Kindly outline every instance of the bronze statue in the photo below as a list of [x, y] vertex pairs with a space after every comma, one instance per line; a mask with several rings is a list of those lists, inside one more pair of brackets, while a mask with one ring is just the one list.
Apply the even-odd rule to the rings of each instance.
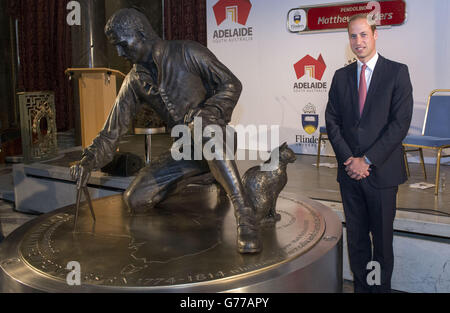
[[271, 171], [262, 171], [260, 166], [256, 166], [249, 169], [243, 176], [243, 184], [249, 198], [251, 204], [255, 211], [257, 220], [260, 224], [273, 225], [281, 219], [281, 215], [276, 212], [276, 204], [280, 193], [284, 188], [288, 181], [287, 174], [287, 167], [288, 163], [293, 163], [297, 159], [295, 154], [288, 146], [286, 142], [283, 145], [273, 151], [269, 160], [264, 163], [269, 164], [273, 158], [278, 158], [278, 166], [274, 167]]
[[[91, 170], [100, 168], [112, 160], [121, 136], [127, 132], [134, 116], [142, 106], [151, 106], [170, 128], [179, 125], [188, 125], [191, 129], [194, 118], [202, 118], [203, 127], [210, 125], [218, 125], [225, 130], [226, 126], [230, 121], [233, 110], [241, 94], [242, 86], [239, 80], [206, 47], [191, 41], [168, 41], [160, 39], [155, 33], [145, 15], [134, 9], [122, 9], [114, 14], [105, 26], [105, 33], [109, 41], [116, 47], [118, 54], [133, 63], [134, 67], [126, 77], [103, 129], [88, 148], [84, 150], [81, 161], [71, 168], [71, 173], [81, 186], [86, 186]], [[146, 212], [163, 200], [174, 185], [183, 180], [210, 172], [225, 190], [234, 207], [237, 224], [237, 245], [239, 253], [257, 253], [261, 251], [258, 223], [241, 181], [235, 162], [231, 160], [175, 160], [168, 154], [162, 156], [158, 161], [142, 169], [125, 192], [123, 198], [130, 210], [137, 214]], [[204, 144], [209, 139], [202, 136]]]

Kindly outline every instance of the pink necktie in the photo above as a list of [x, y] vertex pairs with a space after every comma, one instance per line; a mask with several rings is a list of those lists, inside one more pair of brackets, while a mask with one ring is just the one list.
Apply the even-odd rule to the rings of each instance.
[[359, 104], [360, 116], [361, 116], [363, 111], [367, 93], [367, 85], [365, 75], [365, 71], [367, 67], [367, 65], [365, 64], [363, 64], [361, 70], [359, 88], [358, 92], [359, 96]]

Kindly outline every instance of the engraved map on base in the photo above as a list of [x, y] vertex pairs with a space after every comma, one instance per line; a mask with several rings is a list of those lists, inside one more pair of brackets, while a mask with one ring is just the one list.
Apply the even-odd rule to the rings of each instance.
[[43, 222], [32, 227], [24, 236], [19, 248], [21, 259], [33, 270], [66, 284], [66, 278], [69, 271], [65, 268], [70, 261], [78, 261], [81, 266], [81, 285], [121, 287], [151, 287], [174, 286], [189, 284], [198, 284], [215, 280], [232, 279], [270, 269], [300, 256], [313, 247], [321, 238], [325, 229], [323, 217], [307, 204], [280, 196], [277, 206], [282, 217], [275, 227], [265, 226], [262, 230], [263, 250], [260, 254], [243, 256], [236, 251], [236, 227], [234, 213], [228, 199], [221, 199], [219, 203], [212, 206], [205, 201], [204, 207], [190, 205], [188, 201], [169, 203], [143, 216], [132, 216], [127, 212], [120, 195], [97, 200], [93, 203], [98, 222], [94, 225], [86, 204], [81, 206], [77, 232], [73, 233], [73, 227], [75, 207], [71, 206], [57, 211]]

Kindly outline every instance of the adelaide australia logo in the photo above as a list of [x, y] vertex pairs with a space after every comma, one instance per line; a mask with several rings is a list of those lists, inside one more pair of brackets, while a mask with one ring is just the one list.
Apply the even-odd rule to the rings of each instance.
[[246, 26], [247, 22], [252, 6], [251, 2], [248, 0], [219, 0], [213, 7], [213, 9], [217, 25], [220, 29], [215, 30], [213, 34], [213, 42], [218, 43], [223, 42], [246, 41], [252, 40], [253, 32], [253, 28]]
[[307, 55], [298, 62], [294, 64], [294, 69], [296, 74], [297, 80], [302, 80], [299, 82], [294, 82], [294, 92], [327, 92], [327, 82], [322, 82], [323, 75], [326, 69], [326, 65], [321, 53], [318, 58], [319, 59], [315, 59], [309, 55]]

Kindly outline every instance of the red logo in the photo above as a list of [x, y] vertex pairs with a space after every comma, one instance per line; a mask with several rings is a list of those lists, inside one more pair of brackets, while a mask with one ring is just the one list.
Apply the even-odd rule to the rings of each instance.
[[228, 18], [232, 20], [233, 22], [238, 23], [242, 25], [245, 25], [249, 16], [252, 5], [249, 0], [219, 0], [213, 7], [214, 12], [216, 20], [218, 26], [224, 22]]
[[308, 73], [311, 78], [315, 78], [317, 80], [321, 80], [326, 69], [326, 65], [323, 59], [321, 53], [317, 60], [309, 55], [307, 55], [294, 65], [294, 68], [298, 79], [299, 79]]

